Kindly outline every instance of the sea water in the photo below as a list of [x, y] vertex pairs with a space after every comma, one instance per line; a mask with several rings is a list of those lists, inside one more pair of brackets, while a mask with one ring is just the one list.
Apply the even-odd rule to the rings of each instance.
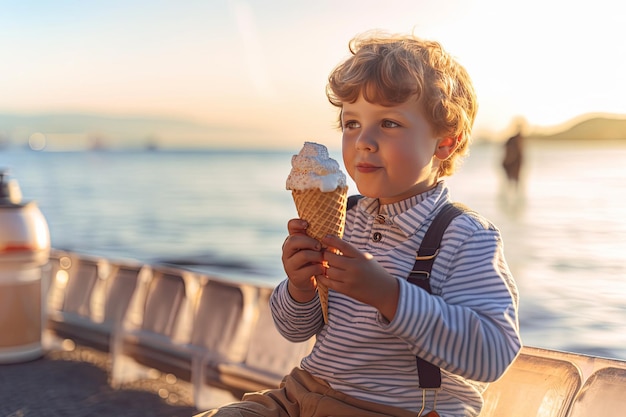
[[[225, 278], [274, 284], [285, 278], [280, 258], [287, 220], [297, 216], [290, 193], [284, 186], [290, 167], [290, 158], [301, 146], [294, 143], [294, 151], [223, 150], [165, 151], [38, 152], [12, 148], [0, 152], [0, 168], [8, 168], [12, 177], [18, 181], [25, 200], [35, 200], [48, 221], [53, 247], [116, 259], [135, 259], [145, 262], [173, 262], [204, 273], [217, 274]], [[626, 359], [626, 173], [626, 144], [617, 142], [552, 142], [528, 144], [522, 183], [517, 191], [505, 185], [500, 167], [501, 146], [488, 144], [475, 144], [459, 172], [448, 180], [453, 198], [482, 213], [500, 228], [505, 244], [505, 254], [519, 286], [521, 334], [527, 345]], [[350, 192], [358, 192], [352, 182]]]

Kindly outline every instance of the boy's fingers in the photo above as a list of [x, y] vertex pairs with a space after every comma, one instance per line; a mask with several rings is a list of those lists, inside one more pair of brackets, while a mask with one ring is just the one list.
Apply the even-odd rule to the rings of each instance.
[[354, 247], [354, 246], [338, 237], [333, 235], [328, 235], [322, 239], [322, 243], [330, 247], [338, 250], [345, 256], [351, 257], [355, 257], [359, 255], [360, 251]]
[[306, 233], [306, 230], [308, 226], [308, 224], [305, 220], [299, 219], [291, 219], [290, 221], [289, 219], [287, 226], [289, 235], [296, 234], [301, 234]]
[[321, 251], [321, 244], [317, 240], [313, 239], [308, 236], [299, 234], [289, 234], [283, 243], [283, 251], [289, 252], [290, 254], [294, 254], [302, 250], [306, 250]]

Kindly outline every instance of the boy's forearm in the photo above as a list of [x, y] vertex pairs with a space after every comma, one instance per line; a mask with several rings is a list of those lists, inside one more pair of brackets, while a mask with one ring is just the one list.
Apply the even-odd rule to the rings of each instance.
[[289, 281], [286, 279], [275, 288], [270, 299], [270, 306], [275, 323], [278, 330], [286, 339], [296, 342], [306, 340], [317, 333], [323, 324], [322, 315], [320, 304], [313, 289], [314, 294], [313, 298], [306, 302], [297, 302], [289, 292], [288, 286]]

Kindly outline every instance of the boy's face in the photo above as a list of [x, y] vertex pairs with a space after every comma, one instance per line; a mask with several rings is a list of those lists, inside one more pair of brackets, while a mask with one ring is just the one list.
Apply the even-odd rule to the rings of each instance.
[[436, 185], [439, 162], [435, 155], [438, 150], [439, 141], [423, 114], [422, 106], [418, 101], [411, 99], [401, 104], [390, 107], [369, 103], [362, 96], [354, 103], [343, 103], [342, 116], [343, 141], [342, 146], [344, 163], [349, 174], [356, 184], [360, 193], [369, 197], [378, 198], [381, 204], [389, 204], [422, 193]]

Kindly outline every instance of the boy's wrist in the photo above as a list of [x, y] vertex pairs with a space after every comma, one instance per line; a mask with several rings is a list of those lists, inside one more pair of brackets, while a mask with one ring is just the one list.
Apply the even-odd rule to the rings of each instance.
[[316, 291], [315, 287], [308, 288], [302, 289], [294, 286], [290, 280], [288, 283], [288, 292], [292, 299], [296, 301], [301, 303], [305, 303], [311, 301], [315, 296]]

